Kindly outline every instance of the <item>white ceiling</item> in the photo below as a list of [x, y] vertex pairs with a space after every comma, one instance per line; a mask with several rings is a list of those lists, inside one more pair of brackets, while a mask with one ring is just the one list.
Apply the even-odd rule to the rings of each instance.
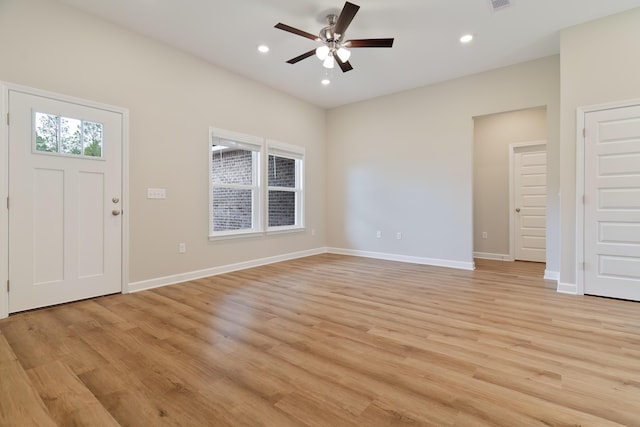
[[[325, 15], [339, 12], [345, 2], [338, 0], [59, 0], [88, 12], [196, 55], [212, 63], [322, 107], [329, 108], [504, 66], [559, 53], [559, 31], [567, 27], [640, 6], [640, 0], [511, 0], [512, 6], [499, 11], [492, 11], [489, 0], [350, 0], [361, 7], [346, 34], [346, 38], [396, 38], [392, 49], [353, 49], [351, 61], [354, 70], [343, 74], [337, 66], [333, 71], [330, 86], [319, 84], [326, 71], [315, 56], [290, 66], [286, 61], [317, 46], [317, 42], [273, 28], [278, 21], [316, 35], [326, 23]], [[464, 33], [473, 33], [475, 38], [470, 44], [462, 46], [458, 40]], [[269, 54], [258, 54], [257, 45], [265, 43], [271, 48]]]

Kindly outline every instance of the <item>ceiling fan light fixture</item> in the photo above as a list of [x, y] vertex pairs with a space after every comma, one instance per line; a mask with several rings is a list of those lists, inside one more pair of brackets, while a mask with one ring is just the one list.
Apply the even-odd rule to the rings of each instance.
[[328, 55], [324, 61], [323, 64], [324, 67], [330, 69], [334, 68], [335, 64], [335, 60], [333, 56], [334, 55]]
[[324, 45], [319, 47], [316, 50], [316, 55], [321, 61], [325, 61], [329, 54], [330, 50], [328, 46]]
[[330, 80], [328, 78], [324, 78], [326, 79], [321, 80], [321, 84], [325, 86], [329, 85], [330, 84]]
[[337, 50], [337, 54], [341, 62], [344, 63], [348, 61], [351, 55], [351, 52], [347, 49], [343, 47], [341, 47]]

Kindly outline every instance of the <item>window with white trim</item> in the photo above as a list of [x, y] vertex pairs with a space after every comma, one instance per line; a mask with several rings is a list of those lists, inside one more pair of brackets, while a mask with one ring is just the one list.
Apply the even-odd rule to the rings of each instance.
[[268, 231], [303, 228], [303, 175], [304, 149], [268, 140], [267, 145], [268, 156], [267, 161], [267, 202], [268, 206], [267, 213], [267, 227]]
[[214, 238], [232, 237], [266, 232], [277, 232], [304, 229], [304, 198], [303, 177], [305, 148], [272, 141], [266, 141], [261, 138], [215, 128], [210, 128], [209, 171], [210, 193], [209, 237]]
[[210, 236], [222, 236], [238, 234], [254, 233], [262, 231], [261, 210], [261, 155], [264, 145], [262, 139], [251, 136], [212, 128], [211, 133], [210, 154]]

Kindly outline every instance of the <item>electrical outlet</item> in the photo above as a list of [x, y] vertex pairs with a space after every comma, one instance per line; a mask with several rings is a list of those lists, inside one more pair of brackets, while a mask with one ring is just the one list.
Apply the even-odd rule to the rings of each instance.
[[186, 243], [180, 243], [179, 246], [179, 253], [183, 254], [186, 253]]
[[401, 232], [397, 232], [396, 234], [396, 238], [397, 240], [401, 240], [402, 238], [402, 234]]
[[376, 232], [376, 238], [381, 238], [382, 236], [381, 231], [379, 230], [377, 231]]
[[488, 237], [488, 233], [486, 232], [482, 232], [482, 239], [487, 239]]
[[314, 229], [311, 230], [311, 235], [314, 236], [316, 236], [316, 230]]

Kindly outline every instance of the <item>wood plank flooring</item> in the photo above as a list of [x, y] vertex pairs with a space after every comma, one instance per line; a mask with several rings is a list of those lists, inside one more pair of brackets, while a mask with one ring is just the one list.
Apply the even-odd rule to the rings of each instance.
[[537, 272], [541, 265], [501, 263], [474, 272], [335, 255], [320, 255], [198, 280], [129, 295], [114, 295], [15, 315], [0, 322], [0, 426], [103, 426], [416, 426], [640, 426], [640, 303], [558, 294]]
[[[475, 258], [474, 261], [477, 272], [491, 272], [501, 274], [506, 274], [536, 278], [543, 278], [545, 272], [546, 264], [538, 262], [516, 261], [515, 262], [494, 260], [482, 259]], [[555, 288], [556, 284], [553, 282], [549, 281], [548, 284]]]

